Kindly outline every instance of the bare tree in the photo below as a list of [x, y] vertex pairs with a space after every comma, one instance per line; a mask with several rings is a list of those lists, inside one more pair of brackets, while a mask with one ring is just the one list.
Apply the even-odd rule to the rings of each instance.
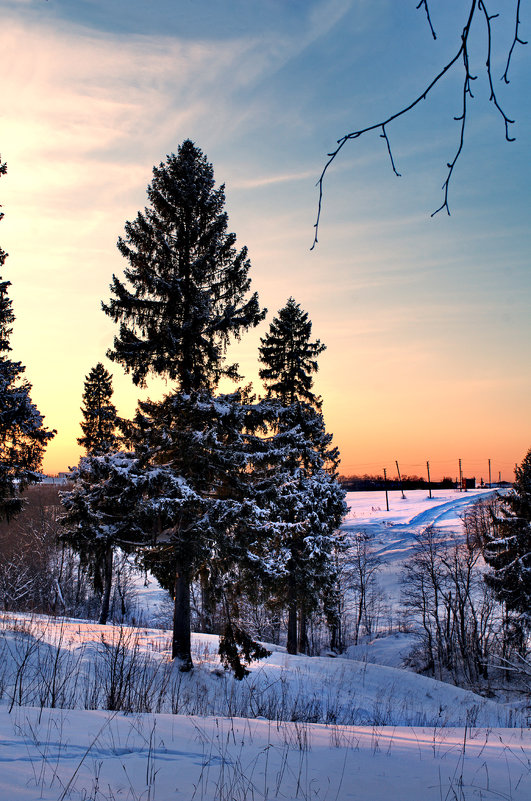
[[[448, 172], [443, 187], [443, 201], [431, 216], [443, 210], [450, 214], [449, 199], [449, 189], [454, 169], [463, 149], [469, 101], [473, 99], [472, 82], [478, 77], [471, 72], [470, 43], [470, 35], [473, 24], [476, 20], [483, 24], [484, 34], [485, 71], [490, 91], [490, 100], [503, 120], [506, 142], [515, 141], [510, 134], [510, 127], [514, 122], [503, 109], [495, 87], [492, 69], [493, 35], [493, 21], [501, 15], [489, 12], [487, 8], [491, 0], [468, 0], [466, 6], [466, 18], [453, 56], [433, 77], [423, 91], [403, 107], [391, 113], [384, 118], [362, 128], [348, 132], [338, 139], [335, 147], [330, 153], [317, 183], [319, 193], [318, 206], [312, 250], [318, 242], [318, 234], [322, 205], [324, 181], [327, 171], [347, 142], [359, 138], [367, 133], [379, 131], [380, 137], [384, 140], [392, 169], [396, 177], [400, 176], [394, 158], [388, 133], [390, 124], [407, 114], [428, 97], [434, 87], [454, 70], [461, 69], [461, 111], [454, 119], [460, 123], [460, 128], [457, 147], [453, 157], [447, 163]], [[509, 84], [509, 73], [512, 57], [517, 44], [526, 45], [520, 33], [520, 10], [521, 0], [515, 0], [514, 9], [514, 35], [505, 60], [505, 67], [502, 78], [505, 83]], [[431, 17], [428, 0], [419, 0], [417, 8], [425, 12], [429, 28], [435, 40], [437, 36]]]
[[403, 576], [404, 605], [418, 625], [423, 659], [423, 669], [444, 681], [450, 676], [456, 684], [476, 685], [488, 679], [489, 654], [498, 649], [502, 632], [500, 609], [493, 594], [483, 580], [484, 567], [480, 545], [475, 541], [471, 530], [465, 538], [451, 536], [430, 527], [418, 535], [411, 559], [406, 563]]

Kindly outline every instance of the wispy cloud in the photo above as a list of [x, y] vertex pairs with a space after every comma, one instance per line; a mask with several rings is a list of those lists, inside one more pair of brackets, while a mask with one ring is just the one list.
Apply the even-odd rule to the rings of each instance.
[[252, 189], [269, 186], [277, 184], [306, 180], [314, 178], [314, 171], [307, 170], [307, 171], [280, 174], [246, 179], [240, 179], [232, 182], [231, 186], [236, 189]]

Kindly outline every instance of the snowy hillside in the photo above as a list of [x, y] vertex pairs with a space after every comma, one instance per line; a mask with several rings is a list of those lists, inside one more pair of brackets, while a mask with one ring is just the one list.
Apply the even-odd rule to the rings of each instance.
[[[396, 667], [412, 644], [410, 635], [398, 633], [351, 649], [342, 658], [293, 656], [277, 645], [268, 659], [251, 665], [250, 675], [240, 683], [219, 668], [217, 636], [197, 634], [193, 637], [194, 672], [182, 675], [170, 659], [170, 632], [152, 628], [121, 628], [80, 621], [4, 614], [0, 617], [0, 799], [7, 801], [197, 801], [284, 801], [293, 799], [339, 801], [462, 801], [466, 799], [525, 801], [531, 796], [531, 738], [524, 701], [504, 704]], [[347, 499], [349, 511], [344, 528], [371, 532], [384, 563], [383, 582], [386, 590], [398, 597], [398, 573], [414, 542], [414, 534], [431, 524], [451, 535], [460, 533], [460, 516], [466, 507], [489, 492], [437, 491], [431, 500], [424, 491], [414, 491], [404, 501], [397, 492], [390, 494], [390, 512], [386, 512], [384, 493], [350, 493]], [[147, 617], [152, 609], [160, 616], [162, 594], [154, 583], [142, 588], [142, 604]]]
[[401, 567], [410, 555], [414, 542], [414, 536], [430, 525], [442, 531], [449, 536], [462, 533], [461, 518], [466, 509], [480, 500], [495, 496], [496, 491], [481, 489], [462, 492], [452, 490], [433, 490], [431, 499], [425, 490], [406, 491], [404, 500], [398, 491], [389, 492], [389, 513], [386, 509], [385, 492], [349, 492], [346, 499], [349, 510], [342, 527], [346, 531], [366, 531], [374, 536], [374, 546], [384, 565], [379, 577], [381, 585], [391, 604], [397, 606], [400, 597], [399, 578]]
[[[349, 511], [342, 526], [345, 531], [367, 531], [373, 535], [376, 551], [382, 560], [383, 569], [379, 577], [380, 583], [391, 604], [398, 604], [400, 595], [399, 578], [401, 567], [410, 554], [414, 541], [414, 536], [430, 524], [446, 532], [448, 536], [462, 533], [461, 516], [467, 508], [479, 500], [491, 497], [496, 493], [492, 490], [474, 490], [463, 493], [453, 490], [433, 490], [431, 500], [425, 490], [407, 491], [405, 501], [397, 491], [389, 492], [390, 512], [386, 511], [385, 493], [381, 492], [351, 492], [347, 494], [346, 500]], [[137, 618], [149, 624], [151, 620], [161, 621], [165, 613], [169, 624], [172, 611], [168, 603], [168, 593], [160, 589], [157, 581], [150, 576], [146, 583], [143, 576], [139, 576], [135, 588], [136, 596]]]
[[[0, 677], [2, 696], [0, 707], [0, 798], [10, 801], [42, 801], [125, 799], [133, 801], [281, 799], [396, 799], [485, 798], [527, 799], [531, 790], [531, 737], [517, 709], [411, 673], [352, 660], [288, 655], [278, 649], [263, 663], [252, 666], [251, 674], [241, 683], [219, 669], [215, 636], [195, 635], [194, 657], [198, 666], [191, 675], [180, 674], [168, 660], [169, 635], [159, 630], [122, 630], [78, 622], [4, 616]], [[130, 709], [129, 713], [91, 708], [107, 705], [111, 697]]]

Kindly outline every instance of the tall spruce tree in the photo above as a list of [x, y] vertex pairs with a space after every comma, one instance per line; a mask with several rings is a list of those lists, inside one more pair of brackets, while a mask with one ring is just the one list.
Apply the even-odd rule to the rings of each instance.
[[126, 236], [118, 241], [119, 250], [130, 263], [124, 272], [130, 288], [114, 275], [111, 289], [114, 296], [103, 308], [121, 327], [108, 356], [130, 372], [135, 384], [143, 385], [149, 372], [176, 381], [181, 392], [214, 390], [222, 376], [238, 378], [237, 365], [226, 365], [224, 355], [229, 341], [263, 319], [256, 293], [247, 298], [250, 287], [248, 249], [235, 250], [236, 235], [227, 231], [224, 184], [216, 189], [212, 166], [193, 142], [187, 140], [166, 161], [153, 169], [153, 179], [147, 190], [150, 206], [125, 225]]
[[501, 499], [500, 514], [494, 517], [494, 525], [487, 531], [484, 546], [484, 557], [491, 570], [485, 577], [486, 581], [494, 590], [499, 600], [504, 603], [508, 618], [507, 623], [512, 627], [517, 646], [522, 649], [531, 627], [531, 448], [515, 471], [515, 479], [512, 491]]
[[86, 452], [95, 455], [100, 455], [116, 449], [116, 435], [117, 415], [116, 408], [111, 402], [113, 391], [111, 374], [104, 367], [100, 361], [89, 373], [85, 378], [83, 396], [83, 406], [81, 410], [84, 419], [80, 423], [84, 436], [77, 439], [78, 443], [85, 448]]
[[[9, 282], [0, 279], [0, 518], [8, 520], [21, 511], [23, 504], [21, 493], [29, 484], [38, 482], [40, 478], [39, 472], [46, 446], [56, 433], [45, 428], [43, 424], [43, 417], [30, 398], [31, 384], [22, 376], [26, 368], [19, 362], [12, 361], [8, 355], [11, 351], [10, 338], [15, 317], [12, 308], [12, 302], [8, 295]], [[0, 268], [4, 265], [8, 254], [0, 247]], [[5, 174], [7, 169], [6, 164], [0, 161], [0, 176]], [[0, 221], [5, 215], [0, 211]]]
[[173, 654], [181, 660], [181, 670], [190, 667], [190, 583], [205, 567], [218, 577], [215, 590], [224, 612], [225, 630], [220, 643], [222, 662], [240, 678], [245, 674], [238, 653], [247, 661], [264, 653], [249, 638], [245, 638], [233, 619], [234, 601], [233, 580], [235, 565], [245, 567], [254, 556], [248, 556], [256, 539], [261, 540], [268, 524], [255, 502], [249, 465], [250, 448], [246, 422], [250, 407], [241, 393], [214, 396], [208, 392], [187, 394], [176, 392], [169, 395], [161, 402], [141, 402], [130, 432], [136, 443], [136, 453], [144, 478], [136, 513], [144, 534], [136, 540], [144, 554], [144, 563], [175, 597], [173, 637]]
[[273, 321], [259, 348], [260, 376], [265, 382], [268, 398], [279, 403], [276, 418], [271, 425], [270, 451], [268, 503], [271, 519], [280, 525], [279, 558], [284, 563], [272, 585], [278, 597], [288, 609], [287, 651], [307, 650], [306, 619], [326, 593], [333, 580], [332, 555], [335, 540], [334, 534], [346, 510], [343, 490], [337, 481], [338, 449], [332, 446], [332, 436], [326, 433], [321, 411], [322, 400], [313, 391], [313, 375], [318, 369], [317, 358], [326, 348], [319, 340], [311, 341], [312, 324], [307, 315], [291, 296]]
[[[62, 501], [65, 511], [62, 520], [65, 532], [62, 538], [76, 550], [91, 579], [94, 590], [101, 598], [98, 623], [105, 624], [109, 616], [113, 574], [114, 550], [118, 533], [122, 527], [116, 504], [116, 493], [110, 490], [113, 461], [97, 458], [115, 453], [118, 446], [116, 431], [117, 421], [116, 407], [110, 402], [113, 394], [112, 377], [100, 361], [85, 378], [81, 411], [84, 419], [80, 423], [84, 436], [77, 439], [87, 452], [74, 472], [74, 486], [72, 490], [62, 493]], [[118, 508], [123, 509], [123, 505], [118, 504]]]
[[249, 262], [246, 248], [235, 249], [236, 237], [227, 231], [224, 186], [215, 189], [213, 167], [189, 139], [153, 171], [153, 179], [147, 190], [150, 205], [125, 227], [126, 234], [117, 244], [129, 264], [125, 271], [126, 283], [113, 276], [111, 300], [102, 308], [121, 326], [108, 355], [131, 373], [134, 383], [142, 386], [151, 373], [175, 382], [175, 390], [161, 402], [142, 404], [129, 436], [141, 459], [146, 476], [151, 476], [144, 494], [145, 501], [139, 511], [154, 554], [164, 545], [166, 563], [171, 564], [175, 605], [172, 653], [186, 670], [192, 666], [190, 647], [190, 582], [206, 551], [223, 542], [232, 520], [230, 513], [234, 498], [230, 480], [213, 482], [210, 462], [203, 456], [204, 432], [216, 427], [217, 409], [214, 393], [221, 377], [238, 378], [238, 365], [225, 363], [227, 344], [263, 319], [256, 292], [250, 296]]

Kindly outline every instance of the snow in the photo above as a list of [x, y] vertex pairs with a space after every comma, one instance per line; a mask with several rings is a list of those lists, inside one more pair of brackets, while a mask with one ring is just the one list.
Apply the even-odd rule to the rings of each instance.
[[162, 715], [116, 715], [95, 711], [86, 712], [19, 708], [10, 716], [0, 709], [0, 741], [2, 748], [0, 783], [0, 796], [7, 801], [62, 801], [66, 799], [121, 799], [163, 801], [225, 800], [306, 799], [393, 801], [436, 801], [447, 798], [508, 799], [526, 801], [531, 793], [529, 770], [531, 743], [528, 732], [513, 730], [478, 730], [466, 731], [450, 729], [333, 727], [291, 723], [278, 725], [259, 720], [203, 718]]
[[399, 491], [388, 492], [390, 512], [386, 510], [385, 492], [381, 491], [348, 493], [346, 499], [349, 510], [341, 529], [347, 531], [364, 531], [372, 535], [375, 551], [383, 561], [383, 568], [379, 575], [379, 582], [389, 602], [394, 606], [398, 604], [401, 591], [399, 580], [401, 567], [410, 555], [415, 541], [415, 536], [428, 526], [432, 526], [450, 537], [462, 533], [462, 517], [467, 508], [479, 501], [494, 497], [496, 490], [484, 489], [470, 490], [466, 492], [450, 489], [446, 490], [433, 490], [431, 499], [425, 490], [406, 491], [404, 500]]
[[400, 526], [407, 530], [422, 528], [432, 524], [458, 531], [461, 517], [466, 508], [479, 500], [493, 497], [497, 490], [483, 489], [470, 490], [463, 492], [453, 489], [446, 490], [433, 490], [431, 499], [425, 490], [406, 491], [404, 500], [399, 491], [388, 492], [390, 512], [386, 511], [385, 493], [380, 491], [354, 492], [347, 493], [347, 503], [349, 510], [344, 523], [344, 528], [361, 527], [379, 530], [388, 526]]
[[[251, 665], [250, 675], [241, 682], [220, 670], [215, 635], [193, 635], [194, 672], [183, 676], [169, 660], [170, 632], [157, 629], [119, 629], [85, 621], [3, 614], [0, 662], [0, 799], [7, 801], [217, 801], [316, 799], [330, 801], [442, 801], [471, 799], [525, 801], [531, 797], [531, 733], [521, 705], [503, 704], [398, 668], [411, 645], [410, 634], [395, 634], [353, 647], [342, 658], [293, 656], [274, 645], [269, 659]], [[386, 587], [398, 589], [397, 572], [412, 546], [415, 533], [430, 523], [451, 535], [460, 533], [460, 517], [467, 505], [489, 494], [487, 490], [464, 493], [436, 491], [431, 501], [423, 491], [414, 491], [403, 501], [398, 493], [390, 493], [390, 513], [386, 512], [384, 493], [349, 493], [345, 529], [371, 531], [384, 562]], [[169, 700], [160, 703], [160, 712], [127, 713], [85, 708], [87, 681], [103, 698], [107, 677], [92, 668], [113, 642], [138, 651], [153, 682], [179, 681], [178, 714], [171, 714]], [[57, 654], [75, 668], [64, 675], [76, 687], [68, 709], [40, 707], [44, 689], [37, 676], [48, 658]], [[158, 609], [163, 600], [153, 584], [141, 599], [147, 613], [152, 596]], [[17, 681], [16, 670], [29, 649], [24, 682]], [[22, 705], [11, 702], [20, 692], [23, 685]]]

